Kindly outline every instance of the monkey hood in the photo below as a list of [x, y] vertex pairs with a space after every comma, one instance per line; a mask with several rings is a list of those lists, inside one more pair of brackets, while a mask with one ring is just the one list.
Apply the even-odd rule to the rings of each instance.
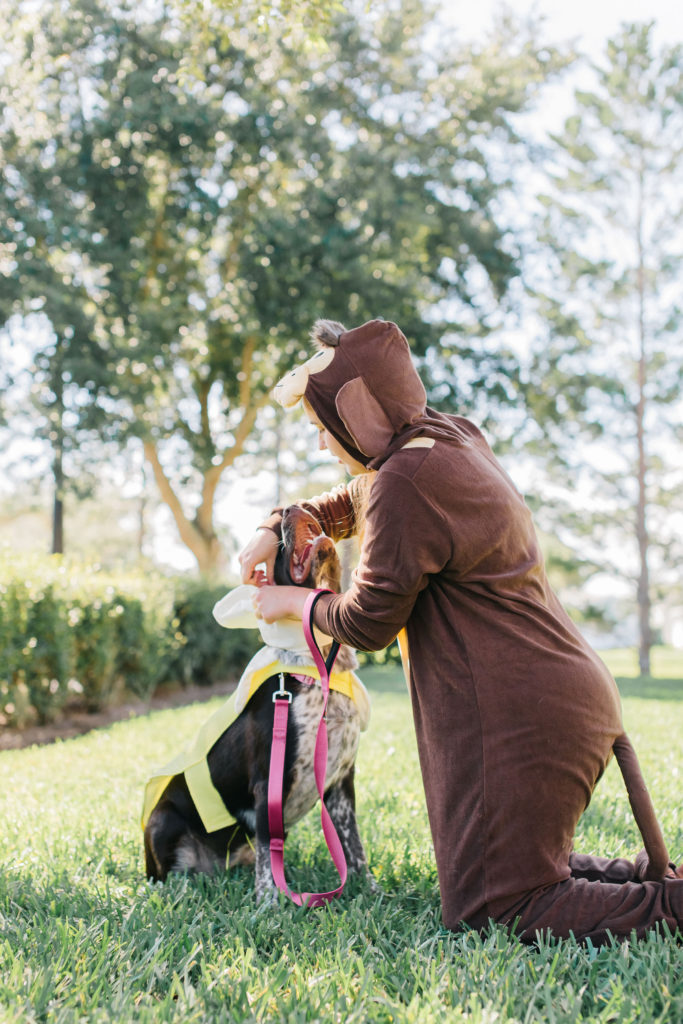
[[415, 369], [407, 340], [396, 324], [381, 320], [373, 320], [339, 335], [337, 346], [326, 345], [312, 357], [285, 376], [275, 388], [274, 398], [287, 409], [305, 397], [321, 422], [355, 460], [369, 468], [376, 469], [394, 452], [414, 437], [422, 436], [462, 442], [464, 435], [452, 418], [427, 407], [425, 389]]

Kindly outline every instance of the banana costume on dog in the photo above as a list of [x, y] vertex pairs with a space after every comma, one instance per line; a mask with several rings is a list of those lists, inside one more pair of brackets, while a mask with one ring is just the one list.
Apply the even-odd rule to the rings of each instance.
[[[189, 791], [207, 832], [212, 832], [236, 823], [211, 780], [207, 757], [213, 746], [244, 709], [255, 692], [268, 679], [280, 673], [289, 673], [312, 682], [320, 680], [320, 673], [313, 663], [304, 635], [302, 623], [294, 620], [282, 620], [272, 623], [257, 619], [253, 608], [252, 599], [256, 591], [254, 586], [242, 585], [230, 592], [214, 606], [213, 615], [217, 622], [225, 628], [258, 628], [265, 645], [254, 656], [246, 667], [234, 694], [204, 722], [191, 744], [149, 779], [145, 789], [142, 817], [143, 830], [168, 784], [175, 775], [184, 774]], [[330, 688], [346, 695], [356, 703], [360, 717], [361, 730], [365, 730], [369, 724], [370, 704], [367, 690], [353, 670], [334, 670], [330, 677]], [[316, 630], [318, 642], [329, 640]]]

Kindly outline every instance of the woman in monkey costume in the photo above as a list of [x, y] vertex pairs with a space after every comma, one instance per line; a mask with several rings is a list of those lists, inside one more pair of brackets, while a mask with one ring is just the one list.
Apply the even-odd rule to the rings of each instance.
[[[335, 541], [362, 531], [361, 557], [349, 591], [321, 596], [315, 607], [315, 625], [340, 642], [365, 651], [384, 649], [405, 627], [413, 713], [446, 927], [454, 929], [464, 923], [480, 929], [490, 920], [515, 925], [520, 936], [531, 941], [539, 930], [601, 942], [608, 936], [642, 935], [661, 921], [673, 929], [683, 923], [683, 872], [671, 864], [632, 748], [623, 731], [619, 695], [611, 675], [577, 630], [549, 586], [529, 510], [477, 427], [464, 418], [430, 410], [405, 337], [395, 324], [376, 320], [349, 331], [335, 323], [320, 320], [313, 331], [320, 350], [279, 382], [274, 397], [287, 408], [301, 400], [326, 446], [355, 474], [349, 484], [302, 504]], [[646, 848], [634, 863], [573, 853], [576, 825], [613, 753], [619, 762]], [[276, 510], [240, 556], [244, 582], [265, 582], [259, 563], [272, 570], [281, 511]], [[262, 585], [255, 600], [257, 613], [267, 621], [301, 615], [307, 591]]]

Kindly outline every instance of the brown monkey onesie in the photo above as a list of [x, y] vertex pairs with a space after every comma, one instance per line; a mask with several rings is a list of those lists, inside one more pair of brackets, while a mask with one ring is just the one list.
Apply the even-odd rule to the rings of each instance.
[[[393, 323], [375, 320], [348, 332], [320, 328], [323, 348], [279, 383], [274, 396], [287, 408], [304, 396], [321, 422], [358, 462], [375, 471], [364, 515], [361, 557], [350, 589], [343, 595], [325, 595], [316, 603], [316, 626], [339, 641], [364, 650], [383, 649], [406, 627], [410, 660], [410, 689], [429, 818], [434, 843], [445, 926], [455, 928], [464, 922], [480, 929], [490, 920], [517, 924], [519, 934], [532, 940], [537, 929], [602, 942], [608, 932], [616, 936], [641, 935], [660, 921], [674, 929], [683, 923], [683, 879], [676, 879], [631, 746], [624, 735], [618, 691], [609, 672], [572, 623], [549, 586], [529, 510], [475, 425], [463, 418], [430, 410], [403, 334]], [[637, 864], [572, 854], [574, 829], [614, 751], [620, 764], [647, 852]], [[335, 540], [353, 535], [359, 527], [357, 497], [368, 478], [362, 476], [320, 498], [301, 503]], [[265, 524], [278, 531], [279, 511]]]

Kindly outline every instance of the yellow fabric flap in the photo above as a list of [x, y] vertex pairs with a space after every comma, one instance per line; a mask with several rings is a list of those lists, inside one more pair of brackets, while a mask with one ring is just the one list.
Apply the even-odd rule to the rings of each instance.
[[[171, 779], [178, 774], [184, 773], [194, 802], [208, 832], [234, 823], [235, 819], [227, 811], [217, 791], [211, 781], [206, 758], [212, 747], [237, 717], [232, 698], [229, 698], [203, 723], [189, 747], [178, 754], [162, 768], [147, 782], [143, 801], [142, 826], [144, 830], [153, 810]], [[216, 818], [216, 799], [221, 801], [223, 819], [220, 825], [209, 826]], [[206, 770], [201, 770], [202, 763]], [[192, 782], [188, 777], [189, 770]]]
[[213, 784], [207, 760], [205, 756], [203, 759], [185, 769], [184, 774], [190, 794], [208, 834], [235, 823], [236, 819], [227, 809], [220, 794]]
[[[177, 755], [147, 782], [143, 799], [142, 826], [144, 830], [153, 810], [172, 778], [183, 773], [191, 796], [208, 833], [235, 823], [236, 819], [229, 813], [211, 779], [207, 758], [209, 751], [238, 716], [232, 696], [203, 723], [189, 747]], [[315, 666], [293, 666], [276, 660], [253, 673], [250, 683], [248, 701], [265, 680], [280, 673], [292, 673], [309, 676], [319, 680], [320, 674]], [[330, 688], [346, 695], [360, 705], [366, 695], [361, 683], [352, 671], [333, 671], [330, 681]]]
[[410, 691], [410, 663], [407, 633], [405, 627], [398, 633], [397, 640], [405, 679], [408, 690]]

